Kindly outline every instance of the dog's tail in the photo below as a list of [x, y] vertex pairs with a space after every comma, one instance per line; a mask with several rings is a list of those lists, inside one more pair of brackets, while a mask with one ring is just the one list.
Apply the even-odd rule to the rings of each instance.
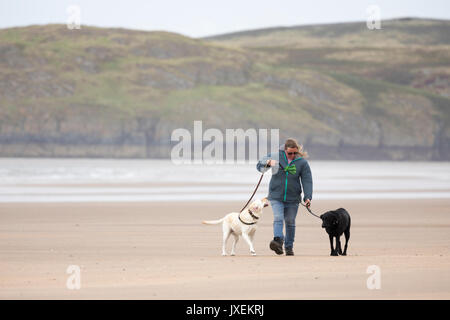
[[202, 221], [203, 224], [212, 225], [218, 224], [222, 223], [225, 218], [221, 218], [223, 219], [216, 220]]

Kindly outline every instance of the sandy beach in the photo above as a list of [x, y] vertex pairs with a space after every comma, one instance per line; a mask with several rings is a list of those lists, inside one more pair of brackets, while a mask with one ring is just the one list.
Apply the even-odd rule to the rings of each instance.
[[[276, 256], [267, 246], [272, 237], [272, 212], [270, 207], [266, 208], [255, 238], [256, 256], [250, 256], [247, 245], [242, 239], [238, 244], [236, 256], [221, 257], [221, 227], [201, 225], [201, 220], [219, 218], [229, 212], [238, 210], [242, 206], [241, 202], [63, 203], [0, 203], [0, 299], [450, 299], [450, 199], [425, 199], [421, 200], [317, 200], [312, 204], [316, 214], [341, 207], [347, 208], [352, 217], [352, 229], [347, 257], [330, 257], [328, 238], [319, 221], [300, 208], [298, 216], [294, 257]], [[81, 289], [69, 290], [66, 285], [69, 276], [66, 272], [69, 265], [78, 265], [81, 271]], [[367, 267], [377, 265], [381, 272], [381, 289], [367, 289]]]

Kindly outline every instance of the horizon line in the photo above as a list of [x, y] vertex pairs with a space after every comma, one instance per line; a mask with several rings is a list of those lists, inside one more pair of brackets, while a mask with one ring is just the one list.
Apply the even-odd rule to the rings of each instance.
[[[161, 29], [156, 29], [148, 30], [140, 28], [115, 26], [101, 26], [90, 24], [81, 24], [81, 27], [108, 29], [118, 29], [145, 32], [164, 32], [182, 35], [183, 36], [194, 39], [203, 39], [203, 40], [223, 37], [241, 34], [243, 33], [260, 32], [281, 29], [291, 29], [305, 27], [322, 26], [326, 26], [342, 24], [348, 24], [367, 23], [363, 20], [356, 20], [352, 21], [342, 21], [318, 23], [313, 23], [290, 25], [278, 25], [238, 30], [240, 31], [233, 31], [209, 35], [199, 36], [190, 36], [180, 32]], [[425, 20], [429, 20], [445, 22], [450, 22], [450, 19], [440, 18], [405, 16], [395, 17], [381, 19], [381, 22], [392, 21]], [[66, 23], [58, 23], [34, 24], [12, 26], [0, 28], [0, 31], [9, 29], [20, 28], [25, 28], [37, 26], [66, 25]]]

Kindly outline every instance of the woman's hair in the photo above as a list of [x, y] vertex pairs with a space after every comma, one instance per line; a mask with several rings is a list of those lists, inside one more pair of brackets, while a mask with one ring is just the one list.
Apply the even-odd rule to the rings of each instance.
[[307, 152], [303, 150], [303, 145], [300, 145], [297, 141], [297, 140], [293, 138], [286, 139], [284, 148], [285, 150], [288, 148], [297, 148], [298, 150], [299, 155], [304, 158], [306, 158], [308, 157], [308, 153]]

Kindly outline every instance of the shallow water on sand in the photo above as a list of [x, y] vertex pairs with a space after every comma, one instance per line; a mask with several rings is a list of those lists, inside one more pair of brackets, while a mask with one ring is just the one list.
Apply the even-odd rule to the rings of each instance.
[[[175, 165], [169, 160], [88, 159], [64, 159], [0, 158], [0, 202], [102, 202], [169, 201], [225, 201], [246, 200], [251, 194], [260, 176], [255, 167], [255, 163], [229, 165]], [[313, 199], [427, 199], [450, 198], [450, 162], [410, 162], [348, 161], [314, 161], [309, 161], [313, 176], [314, 184]], [[255, 197], [266, 197], [271, 173], [267, 172]]]

